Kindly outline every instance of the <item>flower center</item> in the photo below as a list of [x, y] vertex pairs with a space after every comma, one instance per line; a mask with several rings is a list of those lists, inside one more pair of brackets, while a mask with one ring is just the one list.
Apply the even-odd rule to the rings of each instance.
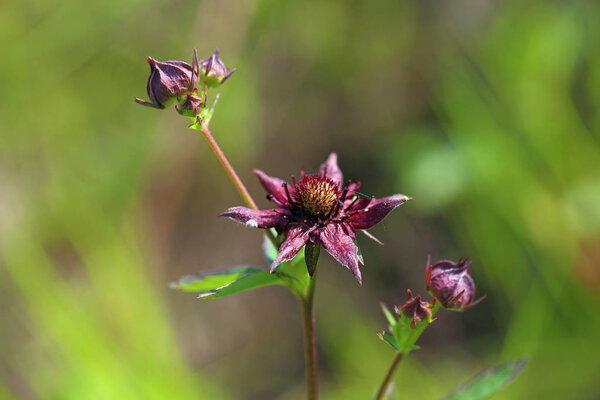
[[295, 185], [296, 193], [296, 202], [304, 212], [312, 216], [325, 216], [330, 212], [338, 200], [339, 192], [337, 185], [331, 179], [318, 175], [306, 175]]

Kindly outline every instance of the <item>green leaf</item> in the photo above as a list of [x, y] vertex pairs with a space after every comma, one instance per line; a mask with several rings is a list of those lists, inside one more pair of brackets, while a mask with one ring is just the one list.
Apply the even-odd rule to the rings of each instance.
[[394, 326], [390, 326], [391, 332], [397, 339], [399, 343], [405, 343], [411, 340], [410, 336], [413, 334], [413, 330], [409, 325], [404, 323], [402, 318], [400, 316]]
[[[274, 261], [278, 254], [278, 250], [265, 234], [265, 236], [263, 239], [263, 243], [262, 247], [263, 251], [263, 254], [266, 260], [269, 265]], [[273, 236], [277, 237], [275, 230], [271, 229], [271, 232], [275, 235]]]
[[180, 278], [178, 282], [174, 282], [170, 284], [170, 288], [190, 292], [203, 292], [213, 290], [223, 286], [228, 285], [246, 275], [263, 271], [265, 270], [259, 267], [247, 266], [238, 266], [227, 269], [202, 273], [197, 275], [191, 275]]
[[281, 278], [286, 280], [290, 289], [300, 296], [304, 295], [306, 288], [310, 285], [311, 278], [308, 273], [308, 270], [305, 261], [304, 251], [300, 251], [293, 259], [288, 262], [280, 264], [277, 268], [277, 273]]
[[396, 351], [400, 351], [400, 348], [394, 336], [388, 332], [386, 331], [382, 331], [377, 334], [381, 340], [382, 340], [387, 343]]
[[385, 316], [390, 326], [390, 327], [394, 327], [396, 324], [397, 323], [395, 318], [383, 302], [380, 302], [380, 305]]
[[508, 362], [497, 367], [487, 369], [475, 376], [470, 381], [454, 390], [454, 391], [444, 398], [444, 400], [478, 400], [488, 398], [508, 383], [513, 380], [526, 364], [526, 360], [522, 359]]
[[278, 284], [282, 285], [286, 284], [278, 275], [272, 274], [261, 268], [249, 266], [241, 266], [228, 269], [205, 273], [194, 276], [185, 276], [178, 281], [170, 284], [171, 288], [189, 292], [200, 292], [199, 297], [204, 298], [218, 298], [265, 286]]
[[235, 281], [228, 285], [218, 288], [217, 289], [199, 294], [199, 298], [209, 298], [211, 299], [223, 297], [249, 290], [271, 285], [287, 285], [278, 275], [269, 273], [267, 270], [247, 275]]

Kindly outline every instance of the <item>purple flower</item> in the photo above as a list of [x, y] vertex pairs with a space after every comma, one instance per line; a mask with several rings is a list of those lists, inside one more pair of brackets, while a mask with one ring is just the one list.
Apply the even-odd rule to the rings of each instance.
[[420, 296], [413, 297], [411, 290], [407, 289], [407, 296], [408, 300], [400, 307], [396, 306], [394, 311], [398, 314], [402, 313], [411, 319], [411, 328], [415, 328], [418, 323], [424, 320], [429, 323], [433, 322], [431, 307], [435, 304], [436, 300], [435, 298], [431, 303], [422, 301]]
[[203, 83], [210, 87], [215, 87], [224, 83], [236, 70], [236, 67], [229, 71], [223, 62], [219, 57], [219, 50], [217, 49], [211, 56], [200, 61], [200, 78]]
[[150, 102], [137, 98], [134, 100], [139, 104], [160, 109], [164, 109], [166, 104], [172, 99], [181, 96], [186, 93], [194, 91], [198, 80], [198, 60], [196, 51], [194, 51], [193, 66], [183, 61], [172, 60], [161, 62], [149, 57], [147, 60], [150, 66], [150, 75], [147, 84], [147, 92]]
[[361, 283], [361, 273], [358, 265], [364, 263], [356, 242], [356, 230], [365, 230], [377, 224], [393, 209], [412, 198], [399, 194], [379, 199], [368, 198], [358, 192], [360, 182], [350, 182], [344, 187], [342, 173], [337, 164], [337, 155], [333, 152], [321, 167], [319, 174], [306, 175], [303, 170], [297, 183], [293, 177], [291, 185], [280, 179], [269, 176], [259, 170], [253, 170], [268, 193], [267, 198], [277, 205], [275, 209], [255, 210], [243, 207], [230, 208], [221, 215], [251, 227], [265, 229], [274, 228], [280, 233], [285, 233], [285, 238], [279, 249], [278, 255], [271, 265], [271, 272], [280, 264], [290, 260], [308, 243], [312, 245], [321, 245], [333, 258], [352, 272], [357, 280]]
[[484, 299], [486, 295], [476, 300], [476, 286], [470, 274], [471, 270], [470, 267], [471, 261], [467, 258], [462, 258], [457, 263], [447, 260], [440, 260], [431, 266], [431, 255], [429, 255], [427, 261], [426, 274], [425, 281], [427, 289], [445, 307], [452, 310], [461, 311], [473, 307]]

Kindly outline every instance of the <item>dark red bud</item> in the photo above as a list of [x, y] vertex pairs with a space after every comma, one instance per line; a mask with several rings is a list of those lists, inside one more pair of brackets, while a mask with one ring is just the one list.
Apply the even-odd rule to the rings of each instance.
[[179, 114], [190, 117], [194, 117], [198, 115], [200, 108], [205, 104], [205, 100], [200, 97], [194, 95], [190, 93], [187, 93], [184, 99], [176, 108]]
[[173, 61], [159, 62], [149, 57], [148, 61], [151, 67], [151, 74], [147, 86], [147, 90], [150, 100], [159, 105], [163, 105], [171, 99], [184, 93], [189, 88], [192, 75], [192, 66], [182, 61]]
[[197, 72], [198, 64], [196, 53], [194, 53], [194, 67], [186, 62], [176, 60], [172, 60], [161, 62], [156, 60], [151, 57], [147, 60], [150, 66], [150, 75], [147, 82], [147, 92], [150, 102], [135, 98], [137, 103], [155, 108], [164, 109], [166, 104], [172, 99], [194, 90], [198, 80]]
[[469, 267], [472, 262], [467, 258], [460, 259], [457, 263], [447, 260], [441, 260], [432, 265], [429, 254], [427, 262], [425, 281], [427, 289], [445, 308], [460, 311], [473, 307], [487, 296], [484, 296], [479, 299], [475, 300], [476, 294], [476, 286], [470, 274], [471, 270]]
[[433, 321], [431, 308], [435, 302], [435, 298], [432, 303], [422, 301], [420, 296], [413, 297], [412, 293], [409, 288], [407, 291], [408, 300], [400, 307], [396, 306], [394, 311], [398, 314], [402, 313], [407, 317], [411, 318], [411, 327], [415, 328], [417, 324], [422, 321], [426, 321], [430, 323]]

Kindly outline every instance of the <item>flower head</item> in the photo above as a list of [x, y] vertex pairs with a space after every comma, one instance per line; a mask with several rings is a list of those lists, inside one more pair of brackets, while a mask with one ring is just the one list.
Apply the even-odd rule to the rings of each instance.
[[200, 70], [200, 80], [209, 87], [215, 87], [224, 83], [236, 70], [236, 67], [229, 71], [223, 62], [219, 57], [219, 50], [217, 49], [211, 56], [199, 62]]
[[337, 155], [333, 152], [322, 166], [318, 174], [307, 175], [302, 170], [299, 182], [292, 178], [292, 184], [270, 176], [259, 170], [254, 171], [268, 194], [266, 198], [276, 204], [277, 208], [265, 210], [255, 210], [243, 207], [235, 207], [227, 210], [222, 215], [251, 227], [267, 229], [274, 228], [280, 233], [285, 233], [285, 238], [279, 249], [278, 255], [271, 265], [271, 272], [280, 264], [290, 260], [308, 243], [312, 245], [321, 245], [333, 258], [352, 272], [357, 280], [361, 283], [361, 273], [358, 264], [364, 264], [356, 242], [356, 230], [363, 231], [377, 224], [395, 208], [411, 198], [401, 194], [377, 199], [366, 197], [358, 192], [360, 182], [349, 182], [344, 186], [342, 173], [337, 164]]
[[161, 62], [149, 57], [147, 60], [150, 66], [150, 75], [147, 82], [147, 92], [150, 102], [137, 98], [134, 100], [139, 104], [156, 108], [164, 109], [166, 104], [171, 100], [195, 89], [198, 79], [198, 60], [196, 51], [194, 51], [193, 65], [177, 60], [172, 60]]
[[422, 301], [420, 296], [413, 297], [411, 290], [407, 289], [407, 296], [408, 300], [400, 307], [396, 306], [394, 311], [398, 314], [404, 314], [406, 317], [411, 318], [411, 327], [415, 328], [418, 323], [424, 320], [429, 323], [433, 322], [431, 307], [435, 304], [436, 298], [431, 303]]
[[471, 270], [470, 267], [471, 261], [467, 258], [462, 258], [458, 262], [454, 262], [447, 260], [440, 260], [431, 266], [431, 257], [429, 254], [427, 262], [425, 282], [428, 291], [445, 307], [453, 310], [460, 311], [473, 307], [484, 299], [485, 295], [476, 300], [476, 286], [470, 274]]

